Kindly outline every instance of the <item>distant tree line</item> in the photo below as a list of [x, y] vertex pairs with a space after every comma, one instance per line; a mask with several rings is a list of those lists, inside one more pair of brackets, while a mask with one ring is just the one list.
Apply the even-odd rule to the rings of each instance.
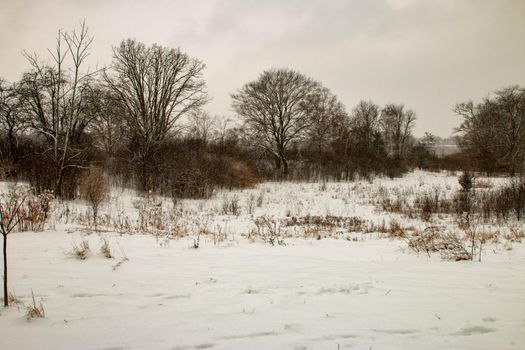
[[[361, 101], [349, 113], [333, 93], [319, 82], [291, 69], [269, 69], [231, 95], [237, 121], [210, 115], [203, 109], [209, 99], [203, 75], [205, 64], [180, 50], [156, 45], [147, 46], [130, 38], [113, 48], [113, 60], [110, 66], [90, 72], [86, 67], [93, 40], [83, 22], [78, 29], [71, 32], [58, 32], [57, 40], [48, 60], [42, 60], [37, 54], [23, 53], [30, 67], [17, 82], [9, 83], [0, 78], [0, 159], [2, 176], [29, 181], [36, 191], [53, 190], [56, 196], [73, 199], [77, 194], [80, 178], [94, 167], [100, 168], [117, 184], [176, 197], [207, 197], [218, 187], [247, 187], [265, 179], [317, 180], [323, 178], [341, 180], [385, 174], [389, 176], [399, 176], [412, 167], [424, 167], [437, 162], [432, 149], [437, 138], [430, 134], [417, 141], [412, 134], [416, 119], [416, 113], [400, 104], [378, 105], [371, 101]], [[517, 172], [525, 153], [524, 88], [509, 87], [478, 104], [470, 102], [457, 105], [455, 111], [465, 119], [459, 130], [462, 150], [469, 156], [469, 162], [484, 171]]]

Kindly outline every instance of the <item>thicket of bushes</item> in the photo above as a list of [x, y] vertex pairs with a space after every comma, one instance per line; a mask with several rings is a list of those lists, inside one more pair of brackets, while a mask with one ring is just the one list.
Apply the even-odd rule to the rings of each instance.
[[192, 138], [170, 140], [157, 147], [150, 157], [140, 162], [136, 162], [125, 149], [109, 164], [110, 172], [119, 184], [126, 186], [133, 186], [138, 183], [141, 190], [158, 192], [158, 193], [176, 198], [206, 198], [210, 196], [215, 188], [242, 188], [255, 186], [260, 180], [253, 165], [240, 148], [234, 143], [228, 144], [228, 150], [221, 150], [219, 145], [207, 143], [203, 140]]

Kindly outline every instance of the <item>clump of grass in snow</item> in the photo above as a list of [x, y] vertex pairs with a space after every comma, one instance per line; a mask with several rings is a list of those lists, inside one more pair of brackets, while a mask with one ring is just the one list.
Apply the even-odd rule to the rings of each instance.
[[389, 238], [402, 238], [406, 236], [405, 231], [402, 227], [400, 223], [395, 219], [392, 219], [389, 226], [388, 233]]
[[[24, 306], [24, 305], [21, 299], [20, 300], [14, 292], [9, 292], [8, 295], [8, 301], [10, 306], [12, 305], [16, 305], [18, 308], [19, 310], [20, 306]], [[3, 299], [2, 300], [3, 302]]]
[[85, 260], [88, 256], [88, 255], [91, 250], [89, 244], [90, 243], [86, 240], [82, 240], [77, 246], [77, 244], [73, 244], [71, 252], [66, 253], [81, 260]]
[[34, 318], [44, 318], [45, 316], [45, 312], [42, 303], [40, 302], [37, 304], [33, 291], [31, 291], [32, 295], [32, 302], [33, 303], [28, 306], [27, 305], [26, 318], [28, 320], [30, 320]]
[[100, 250], [104, 257], [110, 259], [114, 257], [112, 253], [109, 245], [109, 241], [105, 238], [101, 238], [102, 244], [100, 248]]

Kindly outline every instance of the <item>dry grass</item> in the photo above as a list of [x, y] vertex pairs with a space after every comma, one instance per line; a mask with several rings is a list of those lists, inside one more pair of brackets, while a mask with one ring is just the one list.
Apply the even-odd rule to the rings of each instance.
[[522, 242], [522, 241], [525, 237], [525, 231], [515, 227], [510, 227], [510, 231], [509, 233], [505, 235], [505, 239], [511, 242], [523, 243]]
[[72, 256], [78, 259], [83, 260], [87, 259], [89, 252], [91, 251], [89, 243], [87, 240], [82, 240], [78, 245], [73, 243], [72, 248], [73, 249], [65, 254], [67, 254]]
[[227, 197], [223, 198], [222, 208], [222, 212], [224, 216], [230, 214], [235, 216], [239, 216], [241, 210], [238, 196], [235, 195], [230, 198]]
[[23, 304], [21, 300], [18, 298], [14, 292], [10, 292], [8, 296], [10, 304], [15, 304], [15, 305], [19, 304]]
[[15, 305], [19, 308], [21, 307], [19, 306], [24, 306], [24, 304], [21, 299], [20, 300], [14, 292], [10, 292], [9, 291], [8, 296], [9, 305]]
[[264, 216], [262, 216], [252, 220], [257, 228], [257, 232], [258, 236], [262, 238], [263, 241], [268, 243], [273, 246], [277, 244], [278, 245], [286, 245], [283, 238], [287, 237], [287, 230], [281, 230], [281, 225], [279, 221], [275, 219]]
[[472, 187], [479, 189], [484, 189], [493, 188], [494, 186], [494, 184], [489, 180], [483, 179], [479, 179], [474, 182], [474, 186]]
[[30, 320], [34, 318], [44, 318], [45, 316], [45, 311], [41, 302], [37, 304], [33, 291], [31, 291], [32, 295], [32, 304], [31, 304], [27, 306], [26, 317], [27, 320]]
[[27, 200], [25, 205], [20, 208], [19, 217], [19, 231], [43, 231], [45, 224], [48, 220], [52, 209], [52, 202], [54, 195], [52, 191], [45, 190], [39, 196], [30, 196]]
[[105, 238], [101, 238], [102, 244], [100, 248], [100, 250], [104, 257], [110, 259], [114, 258], [110, 248], [109, 241]]
[[490, 242], [494, 243], [498, 243], [500, 239], [500, 231], [498, 230], [489, 230], [485, 231], [482, 231], [478, 232], [478, 238], [481, 244], [484, 244]]
[[389, 238], [404, 238], [406, 235], [405, 231], [402, 227], [400, 223], [396, 219], [392, 219], [390, 222], [389, 228], [387, 232]]

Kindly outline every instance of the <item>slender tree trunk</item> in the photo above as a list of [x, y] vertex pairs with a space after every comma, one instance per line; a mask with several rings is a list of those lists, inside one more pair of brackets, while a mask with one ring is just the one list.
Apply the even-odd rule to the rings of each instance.
[[57, 180], [55, 186], [55, 197], [61, 197], [63, 193], [62, 192], [63, 174], [62, 168], [61, 170], [60, 168], [56, 170], [58, 171], [57, 175]]
[[9, 306], [8, 294], [8, 290], [7, 259], [7, 235], [3, 234], [3, 253], [4, 273], [3, 285], [4, 291], [4, 305], [5, 307]]

